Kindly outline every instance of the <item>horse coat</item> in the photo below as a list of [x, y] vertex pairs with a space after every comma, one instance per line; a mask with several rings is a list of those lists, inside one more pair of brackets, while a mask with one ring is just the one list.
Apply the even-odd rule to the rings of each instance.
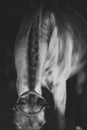
[[[58, 5], [54, 5], [44, 4], [43, 5], [28, 14], [25, 18], [21, 25], [16, 42], [15, 49], [15, 63], [17, 74], [17, 78], [16, 85], [19, 99], [17, 102], [17, 106], [21, 100], [22, 98], [22, 105], [17, 107], [18, 108], [15, 115], [16, 125], [17, 125], [19, 129], [40, 129], [41, 126], [46, 122], [45, 120], [45, 116], [44, 111], [46, 103], [45, 99], [42, 96], [42, 87], [44, 87], [50, 91], [52, 93], [55, 105], [55, 108], [60, 115], [59, 117], [60, 123], [60, 129], [63, 129], [64, 125], [63, 124], [63, 117], [65, 112], [66, 102], [66, 95], [67, 97], [66, 88], [66, 81], [71, 77], [78, 73], [82, 70], [86, 63], [86, 53], [87, 49], [86, 45], [87, 37], [87, 26], [85, 20], [79, 14], [75, 12], [70, 8]], [[39, 105], [37, 105], [38, 100], [40, 101]], [[38, 114], [35, 114], [37, 112], [38, 110]], [[31, 114], [33, 113], [36, 115]], [[31, 115], [29, 113], [30, 111]], [[21, 112], [22, 109], [22, 114]]]

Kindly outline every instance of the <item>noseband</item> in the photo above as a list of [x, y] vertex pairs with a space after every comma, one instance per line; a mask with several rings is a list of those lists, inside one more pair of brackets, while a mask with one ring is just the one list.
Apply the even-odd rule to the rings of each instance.
[[[42, 111], [43, 111], [48, 107], [49, 107], [47, 102], [44, 97], [43, 97], [36, 92], [32, 91], [28, 91], [24, 93], [20, 96], [19, 97], [17, 100], [14, 110], [19, 112], [23, 115], [27, 117], [29, 117], [34, 116], [38, 114]], [[22, 106], [24, 105], [25, 106], [26, 104], [29, 109], [30, 105], [28, 102], [28, 99], [30, 95], [32, 95], [36, 97], [38, 99], [36, 99], [37, 101], [39, 98], [40, 102], [39, 101], [38, 104], [39, 103], [38, 108], [40, 104], [40, 109], [38, 111], [34, 112], [31, 113], [30, 111], [30, 113], [28, 112], [23, 111]], [[37, 102], [36, 100], [36, 102], [37, 104]], [[40, 103], [41, 102], [41, 105]], [[34, 103], [34, 105], [35, 105], [35, 104]]]

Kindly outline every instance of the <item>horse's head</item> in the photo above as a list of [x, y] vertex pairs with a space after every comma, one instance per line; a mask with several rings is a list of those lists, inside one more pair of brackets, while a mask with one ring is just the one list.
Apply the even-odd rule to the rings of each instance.
[[[23, 22], [19, 32], [18, 37], [16, 41], [15, 50], [15, 65], [17, 73], [17, 79], [16, 84], [18, 95], [18, 99], [16, 103], [15, 116], [14, 121], [19, 129], [24, 130], [39, 129], [44, 125], [45, 121], [45, 110], [48, 105], [45, 99], [42, 95], [42, 91], [41, 87], [43, 86], [42, 81], [42, 73], [46, 56], [47, 50], [47, 43], [51, 34], [52, 25], [50, 23], [51, 16], [49, 14], [47, 18], [41, 17], [41, 9], [38, 11], [37, 9], [36, 13], [30, 15], [29, 14], [27, 19], [25, 18], [24, 22]], [[44, 20], [44, 24], [43, 22]]]

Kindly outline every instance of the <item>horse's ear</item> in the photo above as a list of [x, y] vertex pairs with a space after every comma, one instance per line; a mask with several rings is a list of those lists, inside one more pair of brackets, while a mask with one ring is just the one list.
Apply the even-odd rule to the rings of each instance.
[[71, 59], [72, 55], [73, 43], [72, 43], [73, 41], [71, 36], [69, 32], [68, 31], [63, 35], [65, 36], [61, 36], [58, 34], [58, 30], [57, 27], [55, 27], [53, 32], [51, 38], [49, 45], [48, 54], [47, 62], [48, 66], [51, 66], [52, 63], [52, 68], [56, 71], [52, 72], [56, 74], [53, 75], [56, 75], [55, 79], [55, 81], [57, 77], [57, 81], [60, 81], [64, 79], [65, 80], [67, 80], [70, 74], [71, 70]]
[[58, 67], [59, 73], [58, 80], [60, 81], [64, 79], [65, 81], [69, 78], [71, 71], [71, 65], [72, 55], [73, 45], [73, 41], [71, 35], [70, 36], [69, 32], [66, 32], [65, 38], [65, 42], [61, 43], [64, 44], [65, 44], [64, 47], [63, 52], [64, 50], [63, 54], [63, 58], [61, 62], [59, 63], [57, 64], [59, 64]]
[[[56, 64], [58, 58], [58, 42], [59, 42], [59, 39], [57, 35], [59, 34], [57, 33], [57, 27], [54, 27], [54, 29], [51, 35], [51, 37], [49, 41], [49, 46], [47, 51], [47, 56], [46, 55], [45, 68], [49, 68], [51, 66], [51, 67], [54, 66], [54, 64]], [[51, 66], [51, 65], [53, 65]]]
[[50, 42], [49, 45], [49, 53], [50, 57], [54, 57], [57, 58], [55, 56], [59, 55], [58, 54], [58, 44], [59, 42], [58, 31], [57, 27], [55, 27], [51, 36]]

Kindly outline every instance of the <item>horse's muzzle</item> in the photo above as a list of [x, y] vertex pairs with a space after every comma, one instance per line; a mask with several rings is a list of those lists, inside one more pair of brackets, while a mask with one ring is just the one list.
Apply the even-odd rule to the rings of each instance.
[[37, 130], [41, 128], [45, 123], [45, 110], [47, 106], [48, 108], [48, 105], [46, 101], [42, 96], [37, 93], [33, 91], [29, 91], [21, 95], [18, 99], [16, 103], [15, 116], [14, 121], [18, 128], [18, 129], [25, 130], [35, 130], [33, 129]]

